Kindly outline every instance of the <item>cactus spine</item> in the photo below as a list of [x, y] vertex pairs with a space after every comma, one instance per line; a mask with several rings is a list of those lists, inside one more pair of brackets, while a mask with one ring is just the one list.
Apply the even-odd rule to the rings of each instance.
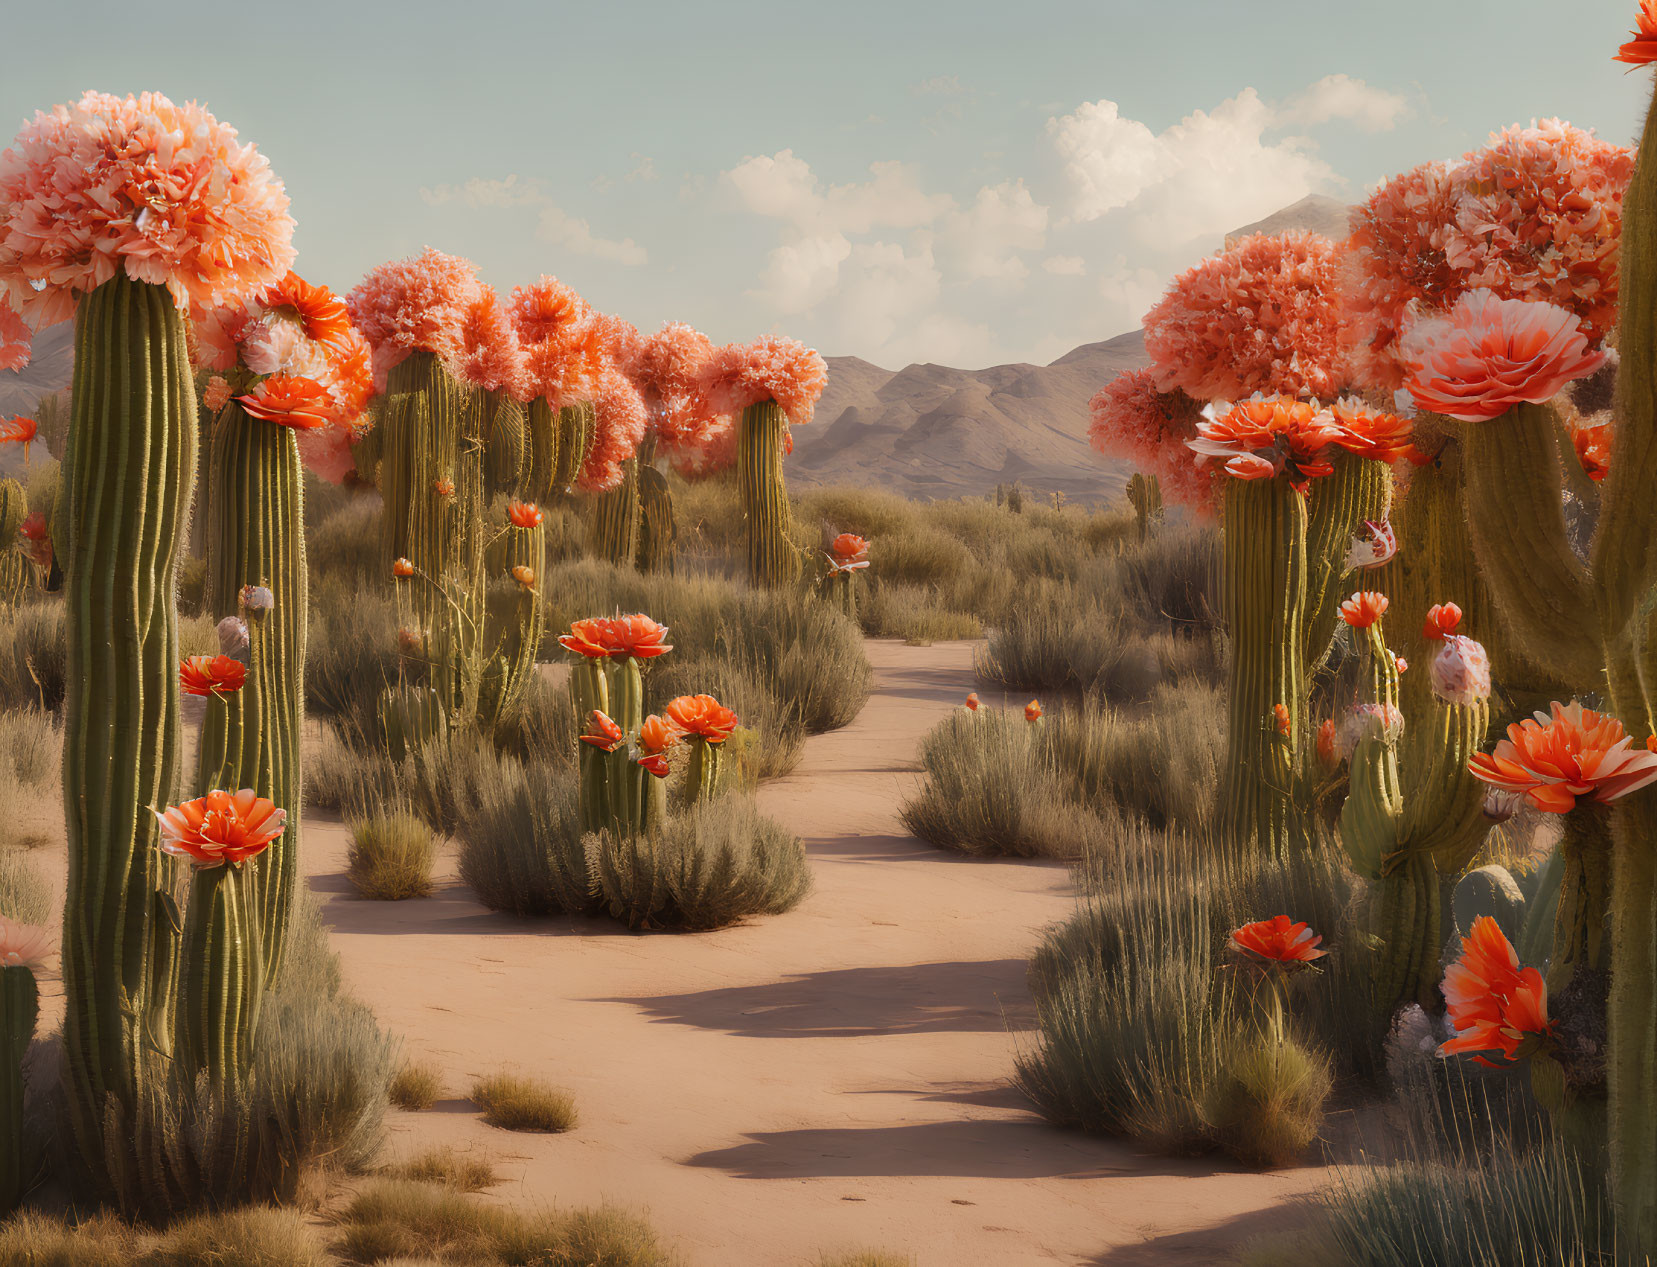
[[208, 603], [215, 620], [239, 614], [241, 590], [248, 586], [269, 588], [274, 602], [270, 609], [247, 611], [249, 673], [236, 710], [246, 715], [216, 781], [198, 790], [250, 788], [287, 811], [287, 829], [261, 857], [248, 895], [255, 908], [267, 981], [280, 969], [298, 869], [303, 774], [301, 748], [308, 607], [308, 581], [303, 526], [303, 481], [297, 442], [292, 429], [250, 417], [235, 400], [225, 406], [213, 429], [209, 490]]
[[104, 1166], [103, 1132], [112, 1107], [130, 1119], [149, 1058], [143, 1032], [151, 1006], [152, 919], [161, 878], [158, 828], [149, 807], [165, 804], [177, 783], [180, 744], [176, 569], [196, 463], [196, 405], [184, 322], [165, 289], [118, 275], [81, 298], [77, 315], [73, 422], [64, 462], [68, 528], [65, 606], [68, 635], [63, 769], [69, 866], [62, 949], [66, 1012], [63, 1032], [70, 1115], [81, 1155], [96, 1173]]
[[778, 403], [768, 400], [747, 407], [740, 417], [738, 444], [739, 489], [747, 524], [749, 581], [754, 585], [777, 586], [789, 583], [798, 576], [802, 562], [800, 553], [791, 538], [792, 515], [783, 476], [783, 453], [788, 421]]
[[36, 1027], [38, 1012], [38, 989], [31, 967], [20, 965], [0, 968], [0, 1215], [14, 1211], [30, 1184], [24, 1138], [24, 1098], [23, 1061]]

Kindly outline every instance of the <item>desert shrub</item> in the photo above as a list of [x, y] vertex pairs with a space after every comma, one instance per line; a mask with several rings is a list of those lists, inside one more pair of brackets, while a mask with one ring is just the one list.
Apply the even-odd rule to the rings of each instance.
[[568, 683], [555, 684], [543, 673], [536, 673], [526, 684], [522, 706], [496, 730], [494, 741], [502, 751], [523, 761], [563, 769], [574, 769], [579, 745], [578, 736], [583, 728], [577, 718]]
[[352, 1262], [366, 1264], [398, 1259], [424, 1259], [486, 1267], [665, 1267], [675, 1260], [651, 1227], [639, 1217], [614, 1206], [530, 1213], [481, 1202], [442, 1186], [410, 1180], [381, 1180], [359, 1191], [341, 1217], [340, 1252]]
[[872, 1249], [859, 1249], [820, 1255], [816, 1267], [914, 1267], [915, 1261], [912, 1255]]
[[0, 707], [8, 711], [33, 708], [48, 711], [58, 711], [64, 699], [67, 649], [62, 602], [44, 598], [0, 610]]
[[588, 879], [575, 779], [544, 767], [530, 766], [486, 789], [476, 809], [459, 825], [459, 870], [462, 879], [488, 908], [523, 917], [595, 911], [601, 908]]
[[408, 1060], [402, 1064], [388, 1086], [388, 1096], [390, 1103], [403, 1110], [418, 1111], [430, 1109], [442, 1094], [442, 1083], [440, 1071], [434, 1063]]
[[1203, 1117], [1217, 1144], [1227, 1153], [1251, 1165], [1270, 1167], [1287, 1165], [1302, 1157], [1319, 1132], [1332, 1083], [1327, 1061], [1289, 1037], [1280, 1040], [1266, 1035], [1248, 1034], [1237, 1039], [1225, 1053], [1205, 1101]]
[[382, 1172], [386, 1177], [440, 1184], [460, 1192], [478, 1192], [497, 1184], [499, 1178], [489, 1160], [474, 1153], [460, 1151], [448, 1145], [430, 1149], [409, 1158], [384, 1167]]
[[409, 809], [393, 809], [350, 820], [348, 824], [352, 837], [348, 852], [347, 877], [361, 898], [373, 900], [395, 901], [429, 896], [432, 890], [432, 872], [436, 850], [431, 828]]
[[891, 536], [911, 528], [918, 523], [925, 509], [896, 494], [875, 489], [839, 486], [805, 491], [796, 499], [795, 518], [818, 527], [828, 540], [842, 532], [852, 532], [873, 539]]
[[398, 614], [392, 598], [325, 573], [315, 573], [310, 596], [305, 687], [307, 707], [313, 714], [327, 718], [348, 720], [361, 735], [377, 735], [376, 705], [384, 686], [398, 680]]
[[681, 657], [675, 652], [653, 673], [650, 684], [650, 707], [658, 710], [674, 697], [687, 694], [710, 693], [737, 713], [743, 729], [727, 741], [726, 768], [740, 775], [741, 781], [751, 786], [765, 778], [779, 777], [796, 767], [802, 754], [806, 731], [792, 710], [753, 672], [733, 662], [710, 655]]
[[577, 1114], [573, 1098], [569, 1092], [538, 1079], [502, 1072], [478, 1079], [473, 1085], [470, 1098], [480, 1107], [484, 1122], [503, 1129], [528, 1132], [561, 1133], [576, 1126]]
[[252, 1207], [243, 1209], [189, 1216], [170, 1226], [154, 1247], [137, 1259], [138, 1263], [172, 1267], [301, 1267], [326, 1267], [332, 1260], [297, 1210]]
[[1127, 652], [1131, 641], [1121, 613], [1104, 607], [1033, 603], [1010, 610], [997, 625], [987, 631], [987, 643], [977, 657], [976, 669], [981, 679], [1013, 691], [1046, 693], [1090, 690]]
[[0, 849], [0, 915], [19, 923], [31, 925], [52, 926], [57, 913], [53, 888], [39, 869], [19, 851]]
[[871, 572], [883, 581], [914, 585], [941, 585], [949, 583], [974, 566], [973, 554], [961, 540], [929, 525], [916, 525], [903, 531], [876, 535], [872, 540], [870, 550]]
[[921, 645], [942, 641], [975, 638], [982, 636], [983, 628], [980, 617], [952, 608], [935, 588], [898, 582], [881, 582], [862, 589], [860, 596], [859, 615], [866, 632], [877, 637], [900, 637], [910, 644]]
[[390, 560], [384, 557], [381, 538], [382, 504], [378, 498], [349, 495], [332, 509], [307, 499], [305, 509], [308, 522], [320, 511], [319, 517], [306, 528], [306, 560], [314, 584], [326, 578], [325, 584], [344, 584], [360, 592], [372, 588], [384, 589], [388, 585]]
[[64, 839], [61, 773], [62, 728], [57, 716], [32, 707], [20, 710], [0, 712], [0, 805], [5, 805], [5, 815], [0, 824], [0, 851], [8, 847], [32, 849]]
[[1212, 525], [1182, 524], [1165, 526], [1162, 530], [1122, 551], [1121, 593], [1149, 625], [1163, 621], [1174, 634], [1207, 635], [1219, 627], [1220, 536]]
[[617, 837], [605, 832], [584, 838], [589, 872], [609, 912], [634, 928], [677, 928], [699, 931], [722, 927], [758, 914], [779, 914], [795, 907], [810, 889], [810, 874], [803, 845], [797, 837], [759, 812], [751, 797], [734, 794], [698, 803], [669, 819], [655, 836]]
[[180, 659], [193, 656], [218, 654], [222, 648], [217, 632], [216, 622], [208, 615], [198, 614], [180, 618], [178, 626]]
[[976, 855], [1079, 859], [1090, 853], [1109, 853], [1107, 826], [1075, 801], [1069, 777], [1046, 760], [1041, 742], [1021, 716], [985, 707], [974, 713], [962, 709], [930, 732], [923, 742], [921, 757], [926, 776], [917, 794], [902, 807], [902, 821], [915, 836], [939, 847]]
[[77, 1223], [67, 1218], [24, 1209], [0, 1225], [0, 1267], [129, 1267], [138, 1260], [139, 1236], [133, 1228], [110, 1213], [97, 1214]]

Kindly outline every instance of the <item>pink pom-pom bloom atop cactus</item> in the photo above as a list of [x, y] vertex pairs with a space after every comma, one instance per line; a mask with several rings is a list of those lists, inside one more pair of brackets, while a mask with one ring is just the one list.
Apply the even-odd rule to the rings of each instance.
[[416, 351], [431, 351], [449, 366], [460, 364], [466, 351], [464, 335], [469, 315], [483, 299], [484, 288], [469, 261], [427, 248], [417, 257], [383, 264], [369, 272], [345, 299], [352, 319], [372, 347], [375, 388], [383, 390], [387, 372]]

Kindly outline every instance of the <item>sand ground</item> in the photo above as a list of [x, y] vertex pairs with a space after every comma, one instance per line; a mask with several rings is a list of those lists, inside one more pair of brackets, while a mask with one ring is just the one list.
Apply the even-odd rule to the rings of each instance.
[[[762, 808], [800, 834], [808, 847], [816, 888], [795, 912], [706, 935], [635, 935], [595, 920], [518, 921], [483, 909], [446, 864], [433, 899], [391, 904], [356, 901], [344, 877], [345, 833], [336, 823], [308, 826], [305, 868], [352, 986], [415, 1056], [442, 1068], [449, 1097], [430, 1112], [392, 1114], [394, 1155], [445, 1142], [486, 1152], [505, 1178], [495, 1199], [581, 1205], [606, 1198], [645, 1209], [693, 1267], [778, 1267], [815, 1262], [819, 1252], [870, 1246], [913, 1253], [921, 1267], [1223, 1263], [1237, 1243], [1294, 1217], [1286, 1202], [1324, 1177], [1318, 1168], [1253, 1175], [1211, 1159], [1170, 1160], [1046, 1125], [1010, 1086], [1015, 1050], [1034, 1039], [1024, 963], [1044, 928], [1068, 915], [1074, 896], [1062, 865], [965, 860], [924, 846], [903, 831], [897, 810], [914, 782], [917, 741], [974, 687], [971, 643], [918, 648], [874, 640], [875, 696], [851, 727], [809, 740], [799, 769], [761, 789]], [[504, 1067], [549, 1078], [574, 1091], [582, 1119], [571, 1134], [539, 1137], [488, 1128], [464, 1096], [473, 1076]]]

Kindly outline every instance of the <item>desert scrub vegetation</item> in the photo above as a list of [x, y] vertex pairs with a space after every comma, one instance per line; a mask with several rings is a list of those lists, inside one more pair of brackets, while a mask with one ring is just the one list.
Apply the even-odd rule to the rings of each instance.
[[331, 1267], [339, 1261], [297, 1210], [252, 1207], [183, 1217], [161, 1232], [135, 1226], [106, 1213], [78, 1220], [26, 1210], [0, 1226], [0, 1265], [7, 1267], [239, 1267]]
[[450, 1146], [439, 1146], [384, 1166], [379, 1173], [387, 1178], [439, 1184], [459, 1192], [474, 1193], [494, 1186], [500, 1179], [489, 1160], [474, 1151], [463, 1151]]
[[915, 1267], [916, 1260], [911, 1254], [874, 1249], [855, 1249], [821, 1254], [814, 1267]]
[[479, 1106], [485, 1123], [502, 1129], [525, 1132], [560, 1133], [573, 1129], [579, 1119], [573, 1097], [568, 1091], [539, 1079], [508, 1072], [498, 1072], [476, 1079], [469, 1096]]
[[337, 1250], [349, 1263], [374, 1264], [398, 1260], [463, 1263], [470, 1267], [508, 1267], [530, 1263], [543, 1267], [671, 1267], [679, 1260], [644, 1218], [617, 1206], [525, 1212], [514, 1208], [483, 1202], [442, 1185], [409, 1180], [385, 1179], [362, 1188], [339, 1217]]
[[433, 1107], [442, 1094], [442, 1082], [440, 1070], [435, 1062], [411, 1060], [402, 1062], [388, 1086], [388, 1101], [400, 1109], [422, 1111]]
[[429, 896], [433, 889], [432, 874], [437, 848], [430, 825], [409, 808], [391, 808], [347, 821], [351, 837], [347, 858], [347, 878], [362, 899], [396, 901]]

